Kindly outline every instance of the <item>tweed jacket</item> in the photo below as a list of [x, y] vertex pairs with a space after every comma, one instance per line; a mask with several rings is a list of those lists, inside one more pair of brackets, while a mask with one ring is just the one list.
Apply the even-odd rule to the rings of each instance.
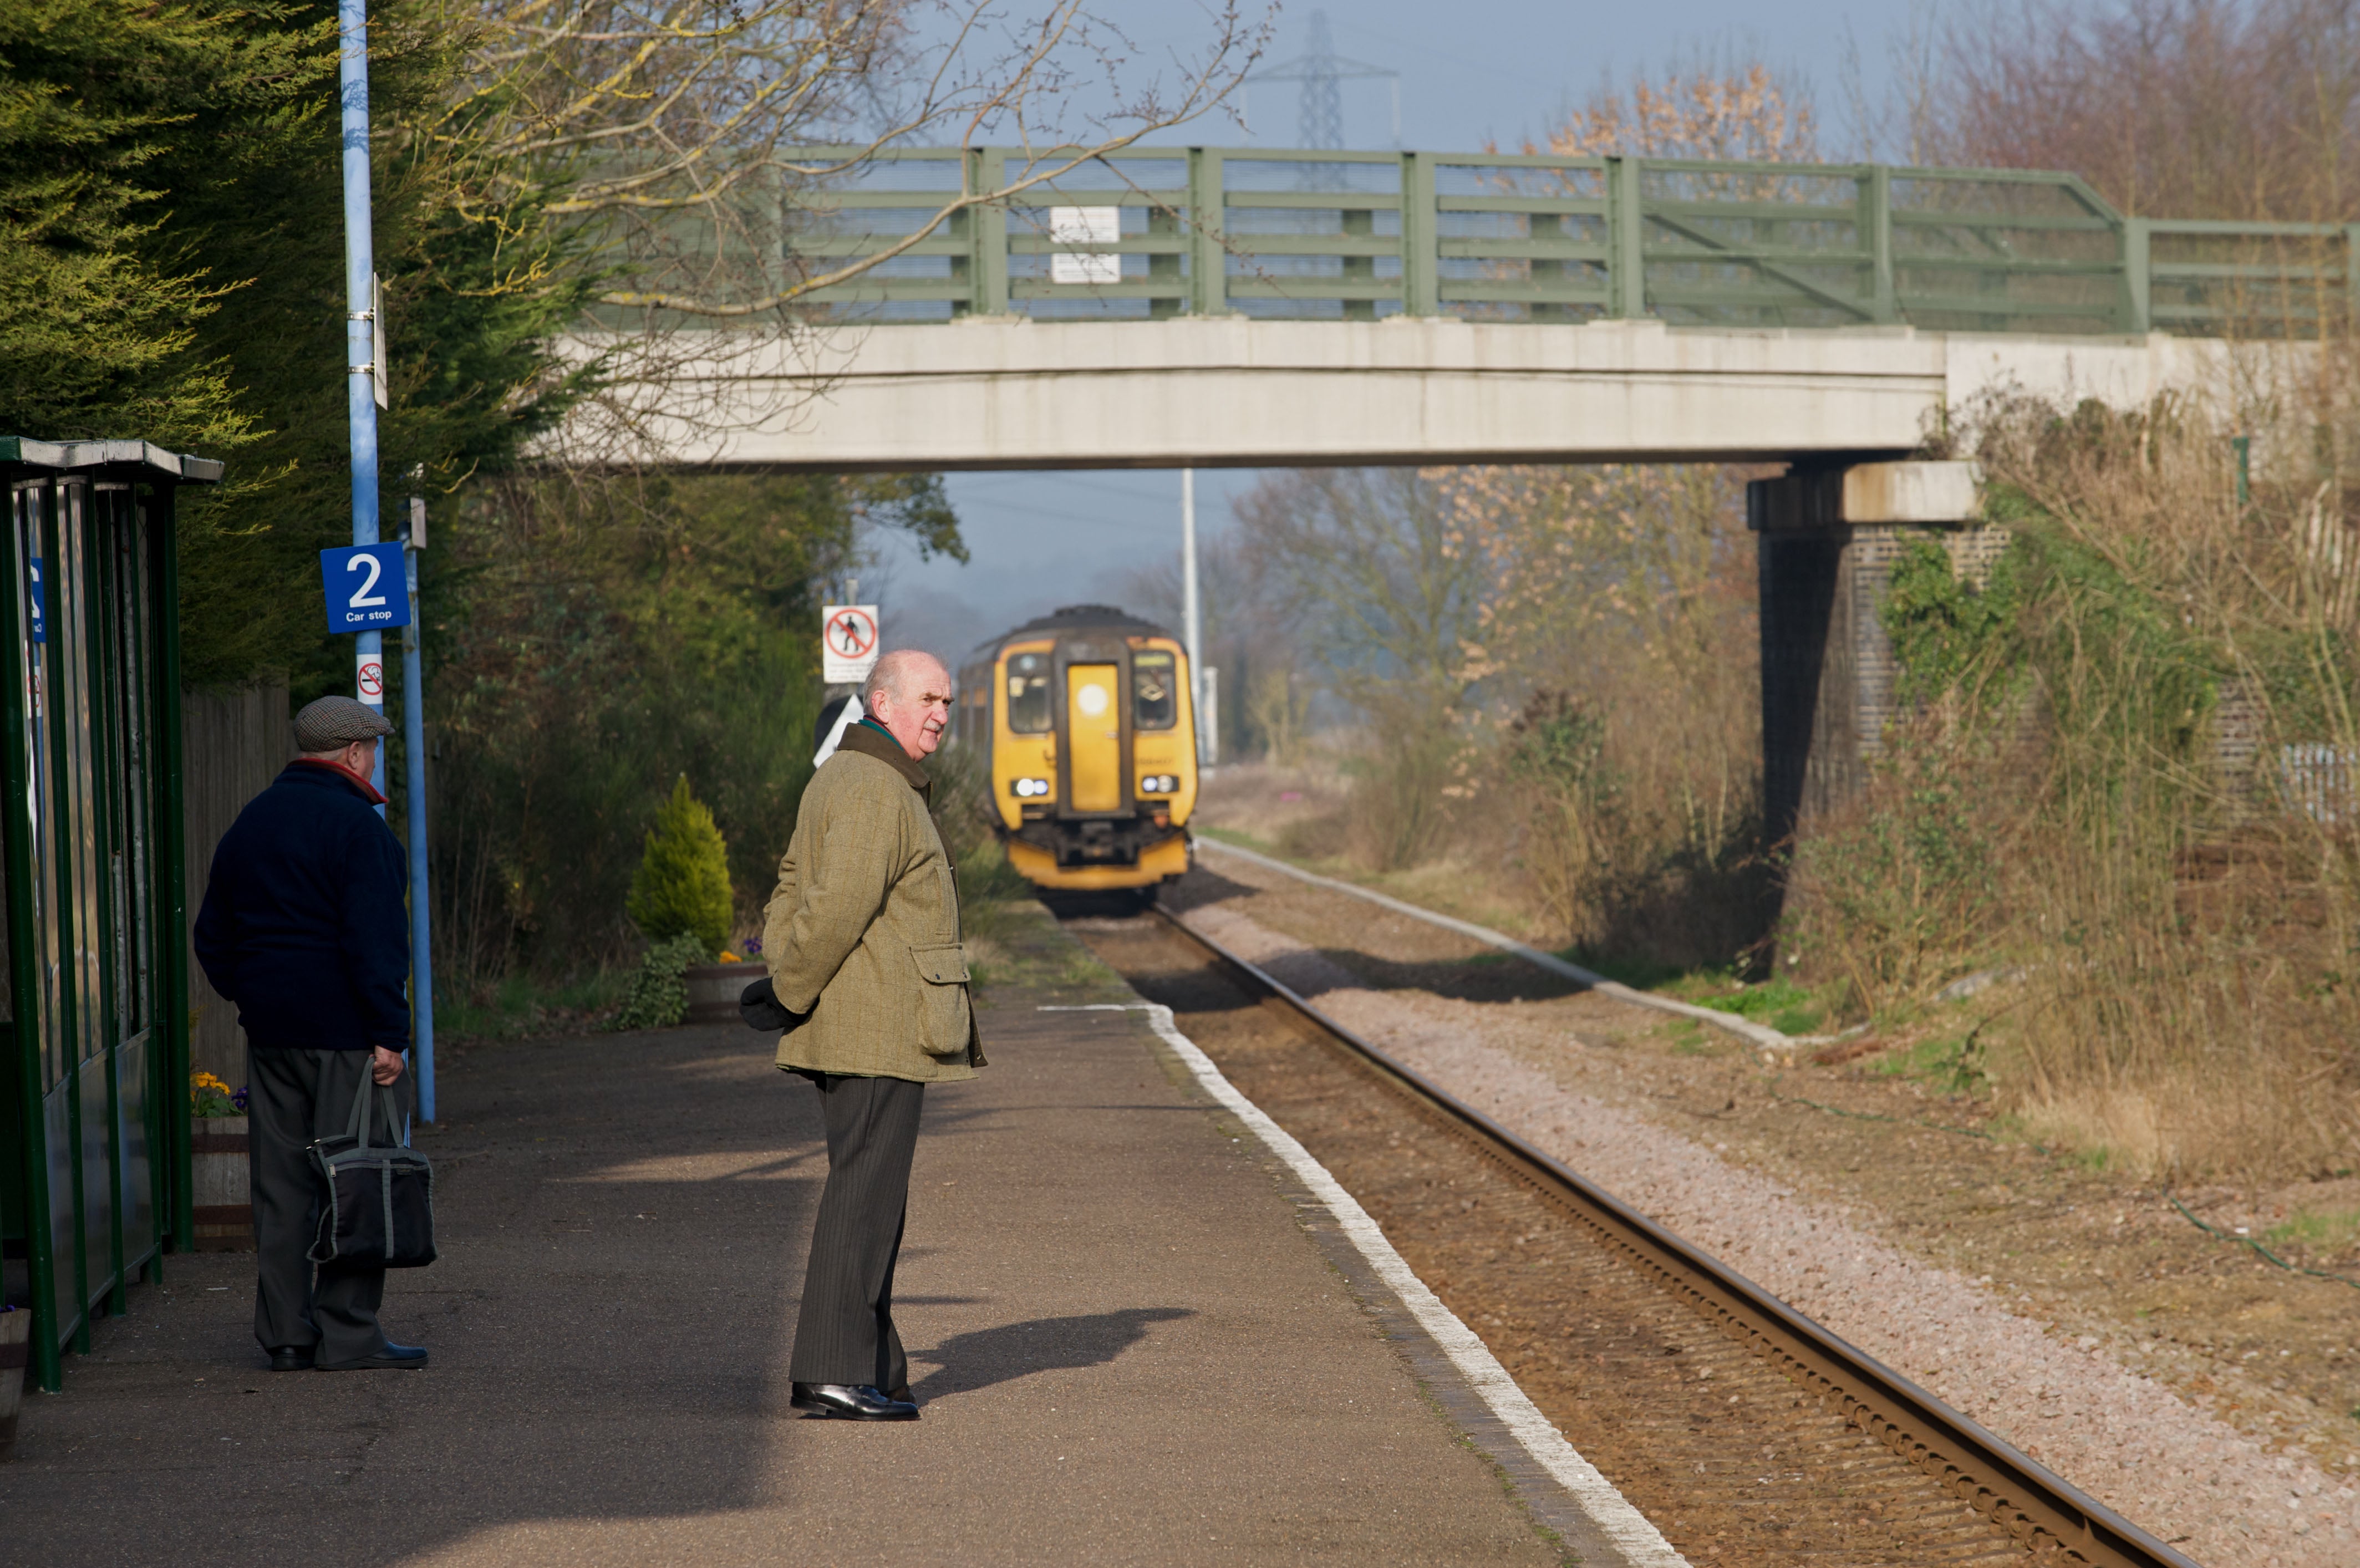
[[781, 1004], [810, 1018], [781, 1038], [776, 1061], [781, 1069], [932, 1082], [970, 1078], [983, 1061], [969, 999], [954, 869], [928, 811], [930, 779], [889, 735], [855, 724], [807, 786], [765, 917], [762, 950]]

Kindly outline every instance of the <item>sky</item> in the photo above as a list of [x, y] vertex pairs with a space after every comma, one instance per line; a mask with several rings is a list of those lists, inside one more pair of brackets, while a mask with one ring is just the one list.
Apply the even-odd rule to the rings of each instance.
[[[1846, 117], [1845, 39], [1854, 41], [1858, 81], [1873, 97], [1894, 74], [1889, 53], [1907, 30], [1914, 8], [1901, 0], [1660, 0], [1604, 5], [1581, 0], [1325, 0], [1324, 8], [1338, 56], [1400, 73], [1401, 146], [1438, 150], [1472, 150], [1540, 136], [1561, 112], [1599, 87], [1703, 60], [1762, 60], [1811, 89], [1830, 153], [1849, 154], [1853, 137]], [[972, 561], [921, 562], [908, 547], [887, 540], [860, 595], [881, 601], [885, 643], [922, 645], [949, 657], [1062, 604], [1114, 601], [1127, 568], [1178, 554], [1181, 475], [1162, 470], [954, 474], [945, 478]], [[1207, 145], [1295, 146], [1299, 86], [1273, 82], [1244, 88], [1242, 126], [1224, 114], [1169, 136]], [[1103, 0], [1093, 8], [1118, 26], [1146, 60], [1201, 46], [1210, 27], [1194, 0]], [[1374, 79], [1342, 83], [1345, 146], [1384, 149], [1394, 146], [1389, 83]], [[1199, 471], [1196, 485], [1199, 535], [1213, 538], [1232, 527], [1231, 503], [1257, 481], [1255, 470]], [[1304, 53], [1312, 5], [1290, 4], [1278, 14], [1264, 63], [1280, 64]]]

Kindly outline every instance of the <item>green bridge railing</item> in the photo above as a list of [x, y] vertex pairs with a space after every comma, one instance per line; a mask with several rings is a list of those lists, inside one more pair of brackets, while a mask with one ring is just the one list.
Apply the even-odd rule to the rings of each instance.
[[[2360, 319], [2360, 225], [2225, 223], [2124, 217], [2074, 175], [2050, 172], [1474, 154], [1138, 148], [1083, 163], [1006, 201], [962, 210], [897, 257], [802, 300], [832, 319], [890, 321], [1018, 313], [1043, 319], [1158, 319], [1185, 314], [1360, 320], [1395, 315], [1535, 321], [1650, 317], [1682, 325], [1821, 327], [1906, 323], [1927, 329], [2056, 333], [2311, 336]], [[997, 190], [1057, 155], [990, 147], [890, 149], [784, 204], [771, 267], [805, 280], [905, 240], [966, 191]]]

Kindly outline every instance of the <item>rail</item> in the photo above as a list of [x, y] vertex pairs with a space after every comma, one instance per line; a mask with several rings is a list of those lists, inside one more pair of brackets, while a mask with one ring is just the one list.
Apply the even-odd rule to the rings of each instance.
[[[774, 191], [746, 214], [768, 284], [810, 278], [919, 237], [868, 273], [802, 297], [829, 318], [884, 322], [1024, 314], [1039, 319], [1159, 319], [1185, 314], [1369, 321], [1396, 314], [1544, 322], [1652, 317], [1677, 325], [1744, 327], [1883, 326], [1997, 332], [2314, 336], [2360, 318], [2360, 224], [2219, 223], [2124, 216], [2070, 173], [1632, 158], [1136, 147], [1080, 161], [1046, 148], [803, 149], [806, 166], [858, 157], [847, 173]], [[962, 192], [997, 191], [1040, 179], [1003, 201], [960, 207]]]
[[1469, 1129], [1498, 1158], [1570, 1209], [1576, 1216], [1757, 1353], [1780, 1362], [1793, 1379], [1966, 1503], [1994, 1519], [2027, 1549], [2101, 1568], [2199, 1568], [2193, 1561], [2081, 1492], [1977, 1423], [1645, 1216], [1330, 1018], [1278, 979], [1157, 907], [1154, 911], [1180, 935], [1256, 991], [1272, 996], [1412, 1095]]

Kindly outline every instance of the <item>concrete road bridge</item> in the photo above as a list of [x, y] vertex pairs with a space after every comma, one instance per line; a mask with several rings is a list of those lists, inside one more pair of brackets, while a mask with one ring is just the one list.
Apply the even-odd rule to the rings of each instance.
[[[806, 298], [820, 323], [790, 344], [768, 335], [713, 332], [676, 385], [702, 418], [661, 432], [682, 461], [754, 467], [927, 469], [1721, 459], [1786, 461], [1906, 454], [1980, 395], [1998, 387], [2128, 406], [2230, 375], [2228, 342], [2309, 337], [2354, 308], [2355, 227], [2175, 221], [2123, 216], [2073, 175], [2038, 172], [1468, 154], [1139, 149], [1086, 162], [986, 147], [901, 150], [868, 162], [857, 177], [746, 214], [745, 235], [763, 239], [738, 280], [753, 295], [892, 251], [874, 270]], [[933, 222], [963, 194], [1038, 179], [1018, 196]]]
[[[858, 278], [804, 297], [819, 316], [804, 333], [705, 333], [676, 388], [702, 417], [653, 427], [673, 461], [715, 466], [845, 470], [1744, 460], [1792, 465], [1748, 497], [1760, 552], [1766, 811], [1775, 833], [1859, 788], [1895, 708], [1893, 663], [1876, 610], [1905, 539], [1932, 533], [1970, 570], [2005, 541], [1983, 527], [1970, 464], [1904, 461], [1988, 392], [2142, 408], [2168, 390], [2255, 397], [2333, 325], [2360, 319], [2360, 227], [2127, 217], [2071, 175], [2043, 172], [1497, 155], [1145, 149], [1085, 161], [984, 147], [902, 150], [866, 162], [858, 177], [749, 215], [747, 233], [772, 236], [740, 271], [758, 296], [860, 258], [890, 257]], [[961, 192], [1011, 190], [1010, 199], [963, 208]]]

